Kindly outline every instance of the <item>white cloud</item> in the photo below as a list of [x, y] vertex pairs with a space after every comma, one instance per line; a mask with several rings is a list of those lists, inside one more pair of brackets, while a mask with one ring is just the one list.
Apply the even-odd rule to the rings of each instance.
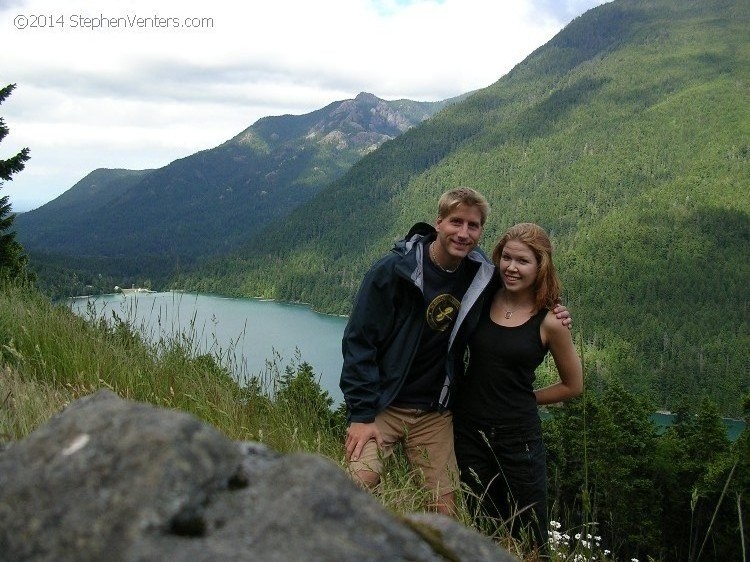
[[[303, 114], [366, 90], [384, 99], [440, 100], [490, 85], [554, 35], [573, 18], [605, 0], [518, 0], [510, 3], [493, 0], [287, 0], [234, 2], [227, 0], [164, 0], [158, 3], [142, 0], [71, 0], [63, 4], [54, 0], [0, 1], [0, 30], [5, 48], [0, 51], [0, 86], [16, 82], [18, 88], [0, 107], [0, 114], [12, 131], [0, 144], [0, 158], [6, 158], [28, 145], [32, 156], [25, 170], [3, 185], [1, 195], [9, 195], [15, 211], [25, 211], [53, 199], [94, 169], [102, 167], [139, 169], [161, 167], [173, 160], [222, 143], [262, 117], [287, 113]], [[200, 27], [185, 28], [186, 21]]]

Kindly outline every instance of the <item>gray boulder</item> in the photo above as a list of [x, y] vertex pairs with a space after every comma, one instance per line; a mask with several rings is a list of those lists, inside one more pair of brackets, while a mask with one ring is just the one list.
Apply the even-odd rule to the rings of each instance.
[[383, 508], [371, 495], [357, 487], [339, 467], [323, 457], [306, 454], [280, 455], [257, 443], [237, 443], [189, 414], [121, 399], [109, 391], [100, 391], [75, 402], [28, 437], [0, 451], [0, 559], [12, 561], [245, 561], [504, 561], [515, 560], [507, 552], [479, 534], [449, 518], [434, 514], [418, 514], [402, 519]]

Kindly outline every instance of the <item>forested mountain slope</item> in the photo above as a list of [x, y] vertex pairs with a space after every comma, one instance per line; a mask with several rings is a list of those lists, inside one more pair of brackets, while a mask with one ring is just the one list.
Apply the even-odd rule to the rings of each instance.
[[750, 331], [747, 320], [750, 297], [750, 115], [750, 5], [747, 1], [617, 0], [584, 13], [500, 80], [381, 147], [283, 221], [272, 224], [230, 259], [212, 260], [194, 274], [177, 278], [174, 286], [221, 293], [310, 302], [319, 310], [346, 314], [363, 273], [416, 220], [435, 220], [435, 201], [446, 188], [470, 184], [487, 195], [493, 209], [481, 244], [488, 251], [502, 230], [519, 221], [537, 221], [551, 232], [556, 248], [556, 258], [584, 349], [589, 386], [616, 376], [629, 388], [651, 395], [656, 405], [672, 409], [684, 398], [712, 397], [724, 413], [739, 413], [741, 395], [750, 388]]
[[56, 254], [74, 262], [84, 256], [103, 258], [102, 263], [122, 259], [122, 274], [127, 273], [126, 260], [157, 258], [172, 264], [189, 257], [220, 254], [236, 247], [249, 236], [271, 222], [281, 218], [345, 172], [356, 161], [382, 144], [421, 122], [452, 101], [422, 102], [407, 100], [384, 101], [369, 93], [361, 93], [354, 99], [334, 102], [309, 114], [265, 117], [221, 145], [177, 160], [159, 169], [140, 172], [121, 170], [97, 170], [55, 200], [33, 211], [19, 215], [16, 225], [19, 240], [33, 255]]
[[15, 225], [20, 231], [19, 237], [23, 240], [25, 248], [36, 248], [40, 246], [51, 252], [57, 251], [64, 252], [70, 248], [71, 242], [82, 236], [87, 228], [87, 222], [103, 208], [113, 204], [121, 196], [154, 170], [98, 169], [88, 174], [68, 190], [52, 201], [35, 210], [17, 215]]

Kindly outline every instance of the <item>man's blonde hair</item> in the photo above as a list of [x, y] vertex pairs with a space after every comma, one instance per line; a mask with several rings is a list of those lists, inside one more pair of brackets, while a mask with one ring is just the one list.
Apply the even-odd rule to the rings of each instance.
[[467, 187], [458, 187], [445, 192], [440, 198], [438, 204], [438, 216], [443, 219], [459, 206], [464, 205], [468, 207], [477, 207], [481, 215], [481, 224], [484, 225], [490, 210], [489, 204], [483, 195], [471, 188]]

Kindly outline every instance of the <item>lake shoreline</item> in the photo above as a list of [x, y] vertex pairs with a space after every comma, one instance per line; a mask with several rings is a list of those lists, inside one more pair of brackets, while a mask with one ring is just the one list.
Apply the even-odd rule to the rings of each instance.
[[[285, 365], [296, 360], [298, 350], [300, 359], [312, 366], [322, 388], [328, 392], [337, 405], [344, 400], [338, 385], [343, 359], [341, 353], [341, 340], [348, 317], [317, 312], [308, 303], [283, 301], [258, 297], [236, 297], [176, 289], [167, 291], [155, 292], [112, 293], [105, 295], [70, 297], [67, 302], [80, 304], [86, 302], [80, 309], [81, 314], [88, 313], [88, 302], [120, 305], [134, 303], [140, 299], [157, 301], [162, 298], [161, 306], [175, 305], [179, 308], [192, 302], [194, 307], [185, 315], [176, 315], [180, 330], [196, 327], [191, 322], [200, 320], [204, 326], [209, 323], [214, 325], [214, 336], [222, 336], [221, 349], [228, 349], [234, 345], [240, 345], [240, 362], [245, 368], [244, 372], [232, 373], [239, 384], [253, 377], [262, 377], [267, 374], [268, 361], [280, 360], [286, 363], [276, 365], [282, 373]], [[722, 418], [729, 434], [735, 438], [747, 427], [743, 419]], [[656, 426], [666, 428], [669, 424], [665, 420], [674, 418], [674, 413], [664, 410], [658, 410], [651, 415]], [[248, 321], [264, 314], [269, 316], [262, 319], [263, 329], [254, 331], [241, 341], [239, 336], [247, 336]], [[199, 319], [194, 316], [198, 309], [203, 313]], [[182, 318], [188, 318], [188, 325], [182, 325]], [[218, 330], [219, 325], [225, 325], [226, 329]], [[164, 326], [160, 316], [160, 328]], [[153, 305], [148, 314], [153, 312]], [[130, 312], [142, 313], [138, 310]]]
[[337, 404], [344, 400], [338, 385], [342, 365], [341, 340], [347, 317], [320, 313], [312, 309], [309, 305], [249, 297], [236, 297], [182, 290], [171, 290], [162, 292], [125, 294], [119, 293], [72, 298], [66, 301], [76, 313], [87, 316], [92, 303], [97, 314], [107, 316], [113, 311], [153, 341], [180, 332], [196, 335], [201, 341], [201, 350], [231, 353], [232, 375], [240, 384], [252, 378], [266, 379], [274, 368], [283, 373], [286, 366], [301, 361], [311, 365], [321, 385]]

